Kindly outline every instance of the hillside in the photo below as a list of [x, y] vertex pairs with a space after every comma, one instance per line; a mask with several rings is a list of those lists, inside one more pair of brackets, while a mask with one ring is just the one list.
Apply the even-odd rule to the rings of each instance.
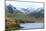
[[6, 6], [5, 14], [6, 12], [5, 16], [6, 14], [6, 17], [9, 17], [17, 19], [21, 19], [23, 21], [31, 21], [29, 22], [33, 21], [37, 22], [35, 21], [39, 22], [38, 21], [40, 22], [41, 20], [43, 24], [43, 22], [44, 18], [43, 20], [44, 16], [44, 9], [43, 8], [39, 8], [32, 12], [30, 12], [34, 9], [30, 9], [29, 11], [29, 8], [25, 9], [26, 8], [20, 8], [21, 10], [18, 9], [10, 4], [11, 5]]

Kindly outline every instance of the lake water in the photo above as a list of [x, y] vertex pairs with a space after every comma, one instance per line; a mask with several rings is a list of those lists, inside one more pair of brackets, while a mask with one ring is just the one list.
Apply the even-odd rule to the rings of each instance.
[[23, 23], [25, 24], [20, 24], [21, 27], [24, 27], [20, 29], [39, 29], [43, 28], [44, 24], [43, 26], [43, 23]]
[[[42, 29], [44, 25], [42, 24], [44, 23], [23, 23], [25, 24], [20, 24], [21, 27], [24, 27], [19, 30], [23, 29], [21, 30], [26, 29], [31, 29], [29, 30], [33, 29], [31, 30], [36, 29]], [[13, 31], [20, 31], [18, 30], [10, 30]]]

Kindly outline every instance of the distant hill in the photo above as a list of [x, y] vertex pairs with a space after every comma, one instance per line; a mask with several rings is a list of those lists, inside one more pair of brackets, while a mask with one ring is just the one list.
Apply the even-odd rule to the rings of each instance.
[[22, 8], [20, 8], [20, 10], [10, 4], [10, 5], [7, 6], [6, 4], [5, 11], [5, 17], [10, 17], [23, 20], [24, 21], [38, 21], [36, 20], [41, 21], [43, 21], [44, 15], [44, 9], [43, 8], [39, 8], [35, 10], [34, 11], [32, 7], [32, 9], [26, 8], [28, 9]]
[[[28, 14], [28, 16], [32, 16], [39, 17], [44, 17], [44, 9], [40, 8], [39, 8], [35, 11], [33, 12]], [[39, 11], [38, 12], [39, 9], [41, 10]]]
[[[19, 14], [25, 14], [29, 16], [41, 17], [40, 16], [44, 17], [44, 9], [43, 8], [38, 8], [38, 9], [36, 9], [35, 11], [31, 12], [32, 9], [29, 10], [29, 8], [26, 9], [25, 8], [21, 8], [21, 10], [15, 8], [17, 8], [11, 5], [10, 3], [8, 6], [7, 5], [5, 11], [8, 11], [9, 13], [11, 13], [11, 14], [13, 13], [13, 14], [17, 14], [18, 12]], [[24, 11], [24, 12], [21, 12], [21, 11]], [[7, 12], [6, 13], [7, 13]], [[25, 13], [24, 13], [25, 12]]]
[[5, 13], [6, 17], [11, 17], [20, 18], [20, 19], [25, 17], [23, 13], [24, 12], [22, 12], [17, 9], [15, 8], [17, 7], [15, 7], [10, 4], [11, 5], [6, 6], [5, 9]]

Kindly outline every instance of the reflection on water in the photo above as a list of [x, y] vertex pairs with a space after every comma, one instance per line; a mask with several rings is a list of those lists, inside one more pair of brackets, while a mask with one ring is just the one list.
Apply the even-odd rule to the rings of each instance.
[[34, 29], [43, 28], [43, 23], [23, 23], [25, 24], [20, 24], [21, 27], [24, 27], [20, 29]]

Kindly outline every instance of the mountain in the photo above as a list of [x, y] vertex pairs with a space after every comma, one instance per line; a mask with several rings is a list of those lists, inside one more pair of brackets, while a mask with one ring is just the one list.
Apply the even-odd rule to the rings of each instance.
[[28, 14], [28, 16], [40, 17], [44, 17], [44, 9], [40, 8], [37, 9], [37, 10], [33, 12]]
[[17, 9], [15, 8], [17, 7], [15, 7], [10, 4], [11, 5], [6, 6], [5, 9], [5, 16], [7, 17], [11, 17], [20, 18], [20, 19], [25, 17], [25, 14], [19, 10]]
[[26, 13], [24, 14], [29, 14], [30, 12], [30, 10], [27, 10], [30, 8], [24, 9], [26, 8], [20, 8]]
[[12, 13], [17, 12], [15, 13], [20, 12], [18, 9], [15, 8], [17, 7], [15, 7], [10, 4], [7, 6], [6, 6], [9, 12], [10, 13]]
[[[10, 4], [11, 5], [6, 5], [5, 10], [5, 16], [6, 18], [9, 17], [17, 19], [20, 19], [24, 21], [37, 21], [35, 22], [43, 21], [44, 13], [44, 9], [42, 8], [32, 9], [34, 8], [19, 8], [15, 7]], [[40, 19], [40, 17], [41, 17], [41, 18]]]
[[20, 8], [20, 10], [10, 4], [7, 6], [6, 7], [6, 11], [7, 11], [12, 14], [14, 14], [14, 16], [17, 14], [22, 14], [28, 16], [26, 15], [31, 16], [40, 17], [40, 16], [44, 17], [44, 9], [43, 8], [39, 8], [35, 10], [33, 8], [29, 8], [25, 9], [26, 8]]

